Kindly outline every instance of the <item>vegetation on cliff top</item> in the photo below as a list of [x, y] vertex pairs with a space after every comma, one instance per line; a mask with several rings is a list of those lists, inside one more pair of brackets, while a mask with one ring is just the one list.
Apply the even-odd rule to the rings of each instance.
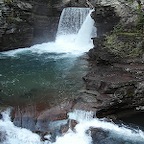
[[126, 57], [141, 57], [144, 53], [144, 40], [142, 30], [136, 27], [132, 27], [129, 29], [130, 28], [125, 28], [121, 25], [119, 24], [113, 31], [110, 35], [106, 36], [104, 46], [109, 49], [112, 53], [123, 58]]
[[122, 58], [135, 57], [142, 57], [144, 53], [144, 37], [143, 39], [144, 31], [144, 12], [142, 8], [141, 2], [140, 1], [136, 1], [138, 2], [138, 7], [136, 11], [138, 18], [136, 24], [137, 25], [126, 25], [120, 22], [118, 25], [116, 25], [113, 31], [105, 37], [104, 46], [106, 48], [112, 53]]

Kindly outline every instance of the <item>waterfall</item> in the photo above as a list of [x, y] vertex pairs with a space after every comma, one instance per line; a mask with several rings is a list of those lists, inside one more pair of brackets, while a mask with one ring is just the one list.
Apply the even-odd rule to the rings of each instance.
[[94, 21], [91, 17], [91, 14], [93, 10], [91, 10], [88, 8], [65, 8], [62, 13], [60, 18], [57, 35], [56, 42], [57, 44], [62, 45], [63, 45], [64, 48], [70, 52], [74, 54], [78, 54], [78, 55], [88, 51], [89, 49], [93, 47], [93, 43], [91, 39], [92, 37], [96, 36], [96, 29], [94, 26]]
[[62, 54], [60, 53], [66, 54], [70, 54], [75, 56], [79, 56], [86, 52], [93, 47], [93, 43], [91, 39], [94, 35], [92, 34], [96, 34], [96, 28], [92, 25], [94, 25], [94, 22], [90, 15], [92, 11], [88, 8], [76, 8], [70, 7], [72, 8], [64, 8], [61, 15], [60, 19], [57, 33], [56, 40], [55, 42], [51, 42], [39, 44], [32, 46], [29, 48], [12, 50], [7, 52], [0, 53], [0, 57], [4, 55], [9, 56], [15, 56], [18, 54], [24, 53], [29, 54], [33, 53], [40, 54], [47, 53], [51, 53]]
[[64, 8], [61, 15], [58, 27], [57, 36], [72, 34], [77, 34], [88, 14], [90, 9], [88, 8]]
[[96, 36], [96, 28], [94, 26], [94, 22], [90, 15], [93, 10], [91, 10], [85, 20], [83, 24], [78, 32], [75, 42], [77, 44], [81, 45], [85, 45], [91, 42], [91, 38], [95, 36]]

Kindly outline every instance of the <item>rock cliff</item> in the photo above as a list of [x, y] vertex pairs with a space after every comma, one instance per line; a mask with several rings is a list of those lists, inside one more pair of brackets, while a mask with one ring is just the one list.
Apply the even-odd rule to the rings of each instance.
[[16, 47], [21, 47], [25, 45], [26, 46], [30, 45], [32, 38], [33, 27], [32, 26], [32, 21], [33, 21], [31, 13], [32, 11], [32, 5], [28, 3], [21, 2], [5, 1], [1, 1], [0, 8], [0, 17], [1, 21], [0, 26], [0, 40], [1, 50], [6, 50], [7, 48], [10, 49]]
[[[91, 97], [95, 98], [96, 103], [87, 102], [88, 107], [91, 107], [91, 109], [95, 109], [98, 117], [103, 117], [108, 116], [115, 119], [129, 116], [139, 112], [143, 112], [144, 98], [143, 99], [144, 89], [143, 85], [144, 81], [143, 75], [144, 73], [144, 64], [143, 53], [144, 55], [143, 46], [144, 48], [142, 35], [143, 31], [143, 26], [139, 28], [139, 15], [136, 11], [137, 7], [136, 3], [128, 5], [130, 3], [116, 1], [99, 1], [100, 6], [95, 5], [96, 9], [92, 16], [94, 18], [96, 25], [98, 29], [98, 38], [93, 38], [94, 44], [94, 48], [90, 50], [88, 54], [91, 65], [91, 69], [89, 73], [83, 78], [86, 84], [86, 88], [81, 95], [87, 95], [87, 98]], [[104, 26], [102, 25], [106, 25], [106, 27], [99, 28], [99, 26]]]
[[56, 5], [55, 1], [40, 1], [36, 0], [36, 1], [15, 0], [1, 0], [0, 3], [0, 46], [1, 44], [0, 51], [3, 51], [16, 48], [17, 48], [30, 46], [34, 44], [54, 40], [56, 34], [58, 22], [61, 11], [61, 8], [60, 10], [55, 6], [54, 8], [54, 5]]

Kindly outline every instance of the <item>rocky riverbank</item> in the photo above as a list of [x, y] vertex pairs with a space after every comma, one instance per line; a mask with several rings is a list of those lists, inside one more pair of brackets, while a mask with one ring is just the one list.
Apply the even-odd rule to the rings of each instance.
[[[91, 70], [84, 78], [85, 83], [86, 87], [85, 93], [92, 95], [96, 98], [97, 102], [95, 106], [97, 112], [97, 116], [100, 117], [110, 116], [110, 117], [115, 119], [129, 116], [138, 112], [143, 112], [144, 100], [144, 77], [143, 79], [144, 71], [144, 61], [143, 57], [144, 51], [143, 27], [142, 19], [139, 17], [139, 13], [137, 13], [137, 5], [129, 6], [128, 7], [128, 3], [113, 3], [108, 5], [102, 2], [100, 3], [105, 6], [99, 10], [98, 6], [92, 16], [95, 20], [96, 26], [104, 23], [108, 27], [103, 27], [102, 31], [101, 28], [97, 38], [94, 38], [94, 49], [91, 49], [88, 54], [91, 65]], [[110, 10], [106, 11], [112, 7], [114, 11], [109, 14]], [[120, 6], [123, 12], [119, 11]], [[131, 10], [131, 13], [127, 13], [127, 12]], [[109, 26], [110, 22], [113, 24]], [[141, 20], [141, 26], [139, 25]], [[107, 35], [102, 35], [105, 33]], [[143, 11], [140, 12], [143, 14]], [[132, 16], [129, 15], [132, 14]]]

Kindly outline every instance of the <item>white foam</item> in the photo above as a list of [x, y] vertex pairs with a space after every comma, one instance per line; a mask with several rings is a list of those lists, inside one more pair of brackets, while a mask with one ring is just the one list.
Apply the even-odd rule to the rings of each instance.
[[92, 140], [91, 136], [87, 133], [86, 133], [88, 129], [92, 127], [94, 128], [98, 128], [102, 129], [106, 131], [109, 131], [112, 135], [113, 136], [117, 138], [122, 138], [120, 139], [131, 141], [137, 143], [135, 142], [139, 142], [143, 143], [144, 141], [144, 132], [143, 132], [140, 130], [132, 130], [125, 127], [121, 127], [113, 123], [100, 120], [96, 118], [93, 118], [93, 114], [94, 115], [92, 112], [88, 112], [77, 110], [75, 110], [75, 111], [69, 114], [69, 117], [78, 121], [80, 123], [76, 125], [75, 130], [76, 131], [69, 130], [65, 135], [61, 137], [57, 137], [57, 139], [55, 143], [53, 144], [92, 144]]
[[[10, 110], [8, 110], [2, 113], [4, 119], [0, 120], [0, 132], [4, 133], [6, 137], [6, 140], [0, 144], [92, 144], [92, 139], [90, 135], [87, 130], [88, 130], [92, 127], [95, 128], [99, 128], [104, 130], [105, 131], [109, 131], [112, 135], [113, 137], [120, 138], [127, 141], [131, 141], [134, 143], [143, 143], [144, 141], [144, 132], [140, 130], [132, 130], [122, 126], [121, 127], [113, 123], [100, 120], [96, 118], [93, 118], [93, 114], [92, 112], [88, 112], [77, 110], [76, 110], [73, 112], [69, 113], [69, 115], [70, 119], [74, 119], [78, 121], [79, 123], [76, 125], [75, 130], [72, 131], [71, 129], [65, 134], [63, 136], [59, 137], [56, 138], [56, 142], [52, 143], [49, 141], [48, 140], [43, 142], [41, 141], [39, 136], [36, 134], [28, 130], [23, 128], [19, 128], [13, 125], [13, 123], [11, 121], [9, 116]], [[44, 137], [50, 140], [50, 135], [48, 135]]]
[[36, 134], [35, 134], [28, 130], [23, 128], [24, 129], [20, 128], [19, 128], [15, 126], [14, 125], [10, 120], [10, 115], [9, 117], [10, 111], [10, 109], [8, 109], [8, 110], [2, 113], [3, 117], [2, 121], [1, 119], [0, 122], [0, 132], [4, 133], [4, 134], [6, 138], [7, 139], [3, 141], [5, 142], [1, 142], [1, 144], [42, 144], [41, 140], [40, 142], [40, 137]]
[[82, 130], [80, 132], [76, 130], [75, 132], [74, 132], [70, 130], [62, 137], [59, 137], [57, 138], [55, 143], [53, 144], [91, 144], [92, 140], [92, 138], [85, 133], [85, 130], [84, 132], [82, 127]]
[[75, 40], [75, 44], [78, 45], [82, 46], [83, 44], [83, 46], [88, 44], [91, 43], [92, 43], [92, 42], [91, 38], [96, 36], [96, 28], [94, 26], [94, 20], [90, 17], [92, 16], [90, 16], [93, 11], [94, 10], [91, 10], [85, 20], [79, 31]]

